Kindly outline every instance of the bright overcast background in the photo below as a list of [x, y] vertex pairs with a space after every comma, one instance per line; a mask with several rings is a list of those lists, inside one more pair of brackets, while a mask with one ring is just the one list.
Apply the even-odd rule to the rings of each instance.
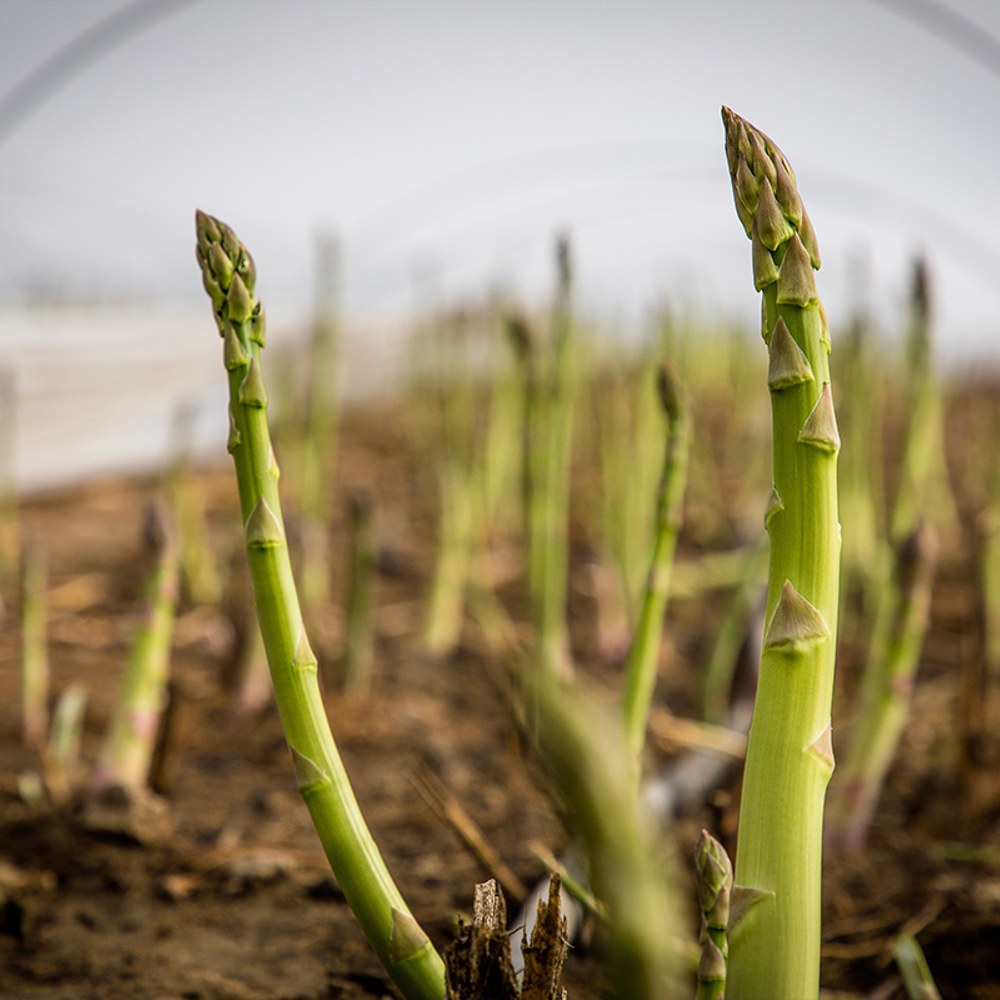
[[581, 306], [621, 325], [637, 325], [654, 303], [667, 299], [755, 322], [758, 307], [750, 276], [750, 249], [732, 208], [719, 107], [726, 103], [775, 139], [791, 161], [825, 258], [818, 285], [834, 326], [863, 304], [889, 329], [898, 324], [913, 256], [926, 254], [935, 280], [940, 351], [951, 359], [1000, 358], [1000, 182], [1000, 4], [994, 0], [561, 0], [447, 0], [251, 0], [125, 3], [90, 0], [0, 0], [0, 306], [54, 296], [203, 306], [205, 338], [212, 334], [193, 253], [195, 206], [227, 220], [252, 250], [272, 326], [293, 326], [309, 314], [317, 234], [336, 233], [343, 251], [345, 317], [360, 324], [408, 316], [426, 274], [444, 302], [480, 298], [496, 287], [537, 303], [553, 284], [553, 235], [566, 230], [573, 240]]

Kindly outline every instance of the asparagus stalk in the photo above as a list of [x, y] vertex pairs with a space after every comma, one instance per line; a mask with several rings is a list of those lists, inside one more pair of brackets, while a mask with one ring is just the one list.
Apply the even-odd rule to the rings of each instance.
[[666, 446], [657, 500], [655, 542], [640, 615], [626, 664], [623, 698], [626, 737], [633, 754], [638, 755], [644, 745], [647, 721], [657, 674], [664, 616], [668, 597], [672, 565], [680, 526], [690, 434], [690, 415], [682, 387], [669, 366], [664, 363], [659, 372], [658, 383], [661, 400], [668, 425]]
[[538, 612], [539, 646], [543, 668], [558, 676], [567, 676], [572, 672], [566, 611], [568, 572], [570, 466], [574, 412], [574, 394], [572, 364], [574, 337], [574, 320], [572, 314], [572, 270], [569, 240], [561, 236], [556, 247], [558, 278], [557, 293], [553, 316], [553, 346], [547, 390], [545, 436], [545, 473], [541, 517], [542, 552]]
[[906, 421], [899, 482], [892, 513], [891, 536], [895, 541], [907, 535], [933, 510], [935, 524], [941, 528], [949, 528], [958, 522], [944, 461], [942, 402], [941, 385], [933, 366], [932, 309], [930, 278], [926, 261], [920, 258], [914, 261], [910, 301], [910, 322], [907, 336], [906, 379], [903, 413]]
[[658, 1000], [677, 995], [678, 958], [672, 940], [677, 908], [672, 903], [673, 887], [657, 856], [648, 815], [639, 807], [633, 777], [633, 758], [627, 746], [622, 725], [581, 682], [567, 684], [544, 674], [530, 685], [529, 693], [542, 759], [558, 790], [566, 813], [566, 826], [578, 837], [589, 866], [590, 885], [607, 911], [605, 948], [609, 975], [618, 997], [629, 1000]]
[[723, 846], [703, 829], [696, 846], [695, 857], [696, 879], [702, 922], [699, 939], [702, 949], [698, 970], [697, 1000], [720, 1000], [724, 996], [728, 953], [727, 929], [730, 913], [730, 900], [733, 883], [733, 870], [731, 861]]
[[393, 882], [363, 818], [329, 727], [317, 680], [317, 661], [309, 645], [292, 575], [277, 486], [279, 472], [271, 447], [266, 414], [267, 396], [261, 369], [261, 351], [265, 338], [263, 308], [255, 296], [255, 263], [229, 227], [204, 213], [197, 212], [197, 256], [222, 340], [230, 392], [230, 450], [234, 461], [255, 600], [280, 716], [292, 756], [298, 787], [344, 895], [379, 958], [407, 1000], [441, 1000], [444, 994], [444, 965], [424, 931], [417, 924]]
[[61, 695], [55, 705], [49, 737], [43, 751], [43, 771], [45, 786], [53, 803], [64, 804], [70, 800], [80, 772], [80, 751], [87, 700], [87, 690], [80, 684], [71, 684]]
[[919, 943], [912, 934], [904, 933], [899, 936], [894, 952], [894, 958], [902, 976], [908, 1000], [941, 1000], [941, 995], [937, 988], [928, 964]]
[[0, 582], [5, 584], [17, 579], [19, 559], [20, 531], [16, 475], [16, 440], [18, 417], [18, 391], [17, 376], [14, 368], [2, 367], [0, 371]]
[[936, 540], [932, 529], [924, 525], [909, 535], [896, 549], [892, 578], [887, 588], [889, 608], [877, 625], [862, 685], [862, 698], [844, 764], [833, 784], [826, 841], [831, 850], [861, 850], [907, 718], [916, 671], [928, 623], [936, 557]]
[[130, 790], [143, 790], [148, 782], [162, 712], [166, 704], [170, 665], [170, 649], [178, 594], [180, 571], [179, 555], [174, 526], [163, 508], [153, 507], [147, 526], [147, 544], [153, 554], [153, 569], [147, 581], [144, 619], [133, 638], [129, 661], [122, 682], [114, 712], [95, 771], [94, 781], [97, 786], [119, 785]]
[[301, 511], [304, 542], [302, 557], [302, 583], [303, 599], [308, 608], [320, 606], [329, 599], [329, 523], [331, 514], [339, 422], [338, 378], [339, 370], [339, 340], [338, 305], [340, 281], [340, 251], [336, 240], [328, 235], [320, 240], [317, 249], [317, 280], [314, 328], [311, 351], [305, 434], [302, 449]]
[[22, 637], [22, 656], [21, 660], [22, 682], [23, 737], [26, 744], [39, 747], [44, 743], [48, 730], [49, 661], [47, 643], [47, 615], [46, 594], [47, 578], [44, 557], [38, 544], [28, 539], [22, 551], [21, 590]]
[[743, 1000], [801, 1000], [819, 995], [821, 856], [824, 795], [833, 767], [830, 725], [838, 606], [840, 545], [835, 462], [840, 445], [830, 387], [828, 330], [812, 272], [821, 264], [815, 235], [785, 156], [769, 138], [727, 108], [723, 108], [727, 155], [737, 212], [751, 242], [754, 284], [763, 294], [762, 333], [769, 350], [768, 384], [772, 400], [773, 486], [765, 517], [771, 544], [765, 632], [755, 710], [749, 736], [738, 841], [726, 995]]
[[351, 522], [353, 531], [349, 588], [347, 607], [347, 635], [343, 665], [343, 684], [347, 691], [362, 691], [369, 685], [374, 645], [373, 596], [378, 555], [374, 527], [373, 507], [371, 499], [366, 493], [358, 491], [350, 497]]

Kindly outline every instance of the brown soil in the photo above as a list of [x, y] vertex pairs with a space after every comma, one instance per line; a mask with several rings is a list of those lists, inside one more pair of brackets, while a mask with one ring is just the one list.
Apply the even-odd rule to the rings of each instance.
[[[88, 828], [79, 803], [62, 809], [24, 803], [18, 777], [39, 769], [38, 754], [21, 744], [17, 692], [19, 625], [13, 589], [8, 587], [0, 656], [0, 995], [57, 1000], [310, 1000], [396, 996], [350, 915], [298, 796], [276, 713], [237, 716], [222, 682], [237, 646], [231, 616], [223, 608], [183, 606], [175, 637], [172, 729], [160, 784], [176, 826], [171, 837], [144, 843]], [[417, 766], [434, 771], [518, 879], [531, 886], [544, 871], [532, 847], [537, 842], [558, 854], [566, 839], [509, 710], [504, 665], [469, 623], [457, 653], [440, 663], [420, 655], [419, 634], [434, 525], [402, 422], [394, 413], [358, 413], [346, 420], [338, 475], [341, 491], [365, 486], [376, 499], [383, 552], [378, 589], [376, 665], [367, 696], [327, 695], [331, 723], [374, 835], [417, 918], [441, 948], [448, 944], [454, 914], [470, 910], [474, 885], [490, 875], [419, 790]], [[831, 997], [903, 997], [890, 954], [895, 937], [903, 929], [917, 933], [945, 998], [1000, 997], [1000, 795], [974, 762], [962, 772], [957, 735], [963, 668], [975, 655], [976, 599], [966, 561], [953, 552], [942, 567], [914, 713], [867, 852], [826, 866], [823, 982]], [[24, 502], [21, 529], [44, 544], [50, 575], [50, 650], [55, 694], [77, 680], [89, 691], [83, 760], [92, 763], [137, 619], [141, 525], [156, 483], [132, 479], [97, 482]], [[693, 602], [677, 602], [670, 666], [659, 697], [682, 713], [713, 614]], [[348, 528], [344, 510], [334, 526], [333, 600], [313, 631], [332, 684], [341, 635]], [[688, 856], [702, 825], [724, 832], [732, 845], [739, 775], [676, 824], [681, 853]], [[236, 499], [230, 466], [201, 474], [212, 534], [221, 544], [232, 538]], [[571, 611], [577, 654], [586, 672], [607, 677], [593, 643], [593, 589], [574, 575]], [[602, 996], [598, 964], [580, 944], [568, 959], [566, 985], [573, 1000]], [[848, 641], [842, 659], [849, 679], [853, 652]]]

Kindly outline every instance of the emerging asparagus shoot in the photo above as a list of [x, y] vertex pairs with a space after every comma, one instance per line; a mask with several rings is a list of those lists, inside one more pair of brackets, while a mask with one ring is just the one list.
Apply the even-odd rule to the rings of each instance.
[[815, 235], [784, 154], [769, 138], [725, 107], [726, 150], [737, 212], [751, 242], [754, 284], [763, 294], [763, 337], [769, 349], [768, 384], [772, 399], [773, 487], [765, 518], [771, 545], [766, 621], [757, 698], [749, 737], [737, 851], [727, 995], [742, 1000], [797, 1000], [818, 995], [819, 977], [821, 859], [824, 796], [833, 767], [830, 724], [838, 605], [840, 542], [835, 464], [840, 446], [830, 386], [828, 329], [813, 278], [820, 261]]

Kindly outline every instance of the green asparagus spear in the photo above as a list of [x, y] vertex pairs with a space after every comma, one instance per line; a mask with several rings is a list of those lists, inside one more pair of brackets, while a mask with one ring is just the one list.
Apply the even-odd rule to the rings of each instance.
[[699, 941], [702, 947], [702, 955], [699, 963], [697, 1000], [718, 1000], [724, 995], [728, 952], [727, 928], [730, 914], [730, 900], [733, 882], [732, 864], [726, 851], [716, 839], [703, 830], [696, 846], [695, 855], [696, 878], [702, 921]]
[[727, 156], [737, 213], [751, 241], [754, 285], [763, 294], [762, 333], [769, 350], [768, 384], [772, 400], [773, 486], [765, 517], [771, 544], [766, 620], [757, 699], [749, 737], [738, 841], [726, 995], [743, 1000], [801, 1000], [819, 995], [821, 852], [824, 796], [833, 767], [830, 723], [838, 604], [840, 544], [835, 463], [840, 446], [830, 385], [828, 329], [813, 278], [820, 261], [815, 234], [785, 155], [767, 136], [724, 107]]
[[907, 718], [915, 676], [928, 623], [935, 568], [937, 542], [932, 528], [922, 525], [896, 547], [892, 576], [887, 586], [882, 619], [877, 622], [862, 685], [862, 697], [844, 763], [833, 783], [825, 843], [833, 850], [858, 850], [862, 847]]
[[655, 683], [673, 560], [680, 527], [690, 433], [690, 416], [683, 389], [669, 365], [665, 364], [660, 369], [658, 382], [662, 404], [668, 423], [667, 440], [657, 502], [654, 549], [639, 619], [627, 660], [623, 695], [626, 735], [633, 753], [638, 755], [644, 745], [647, 721]]
[[146, 585], [145, 617], [134, 637], [127, 666], [113, 715], [95, 773], [95, 784], [101, 787], [114, 784], [133, 790], [144, 790], [148, 781], [162, 712], [166, 704], [170, 665], [170, 651], [180, 578], [180, 560], [175, 527], [163, 508], [153, 507], [147, 527], [147, 544], [153, 554], [154, 565]]
[[357, 692], [366, 689], [369, 684], [374, 647], [373, 599], [378, 557], [372, 500], [367, 493], [358, 490], [350, 498], [350, 507], [352, 530], [352, 548], [347, 613], [347, 634], [343, 664], [343, 683], [346, 690]]
[[22, 687], [23, 735], [26, 744], [39, 747], [44, 743], [48, 730], [49, 663], [47, 643], [47, 613], [46, 596], [47, 576], [44, 557], [38, 544], [29, 538], [23, 546], [21, 577], [22, 651]]
[[894, 953], [894, 958], [902, 976], [908, 1000], [941, 1000], [941, 995], [937, 988], [928, 964], [919, 943], [913, 935], [904, 933], [899, 936]]
[[440, 1000], [444, 995], [444, 964], [426, 935], [413, 918], [387, 870], [363, 818], [330, 731], [317, 680], [317, 661], [309, 646], [292, 574], [277, 487], [279, 472], [271, 447], [266, 414], [267, 396], [261, 369], [261, 349], [265, 342], [264, 312], [255, 294], [256, 268], [247, 250], [229, 227], [204, 213], [197, 212], [197, 256], [222, 340], [230, 392], [230, 450], [235, 463], [244, 531], [256, 605], [279, 712], [290, 750], [300, 793], [309, 810], [328, 858], [353, 912], [380, 959], [407, 1000]]

